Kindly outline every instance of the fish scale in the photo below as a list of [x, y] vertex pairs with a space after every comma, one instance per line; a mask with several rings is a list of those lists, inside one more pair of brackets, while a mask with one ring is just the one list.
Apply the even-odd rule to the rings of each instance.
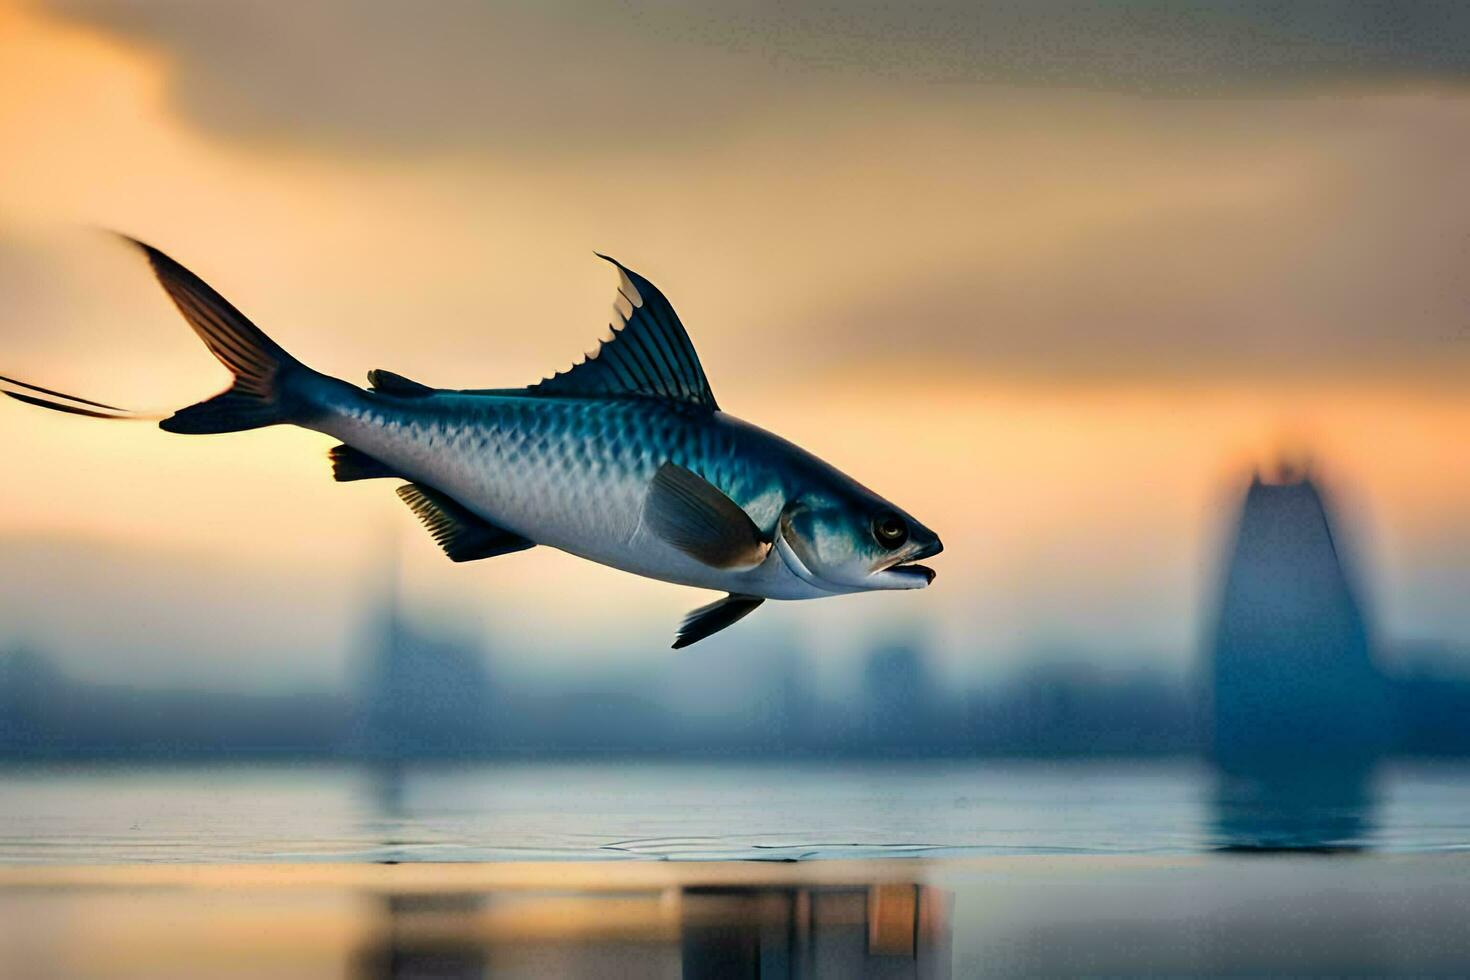
[[[721, 413], [686, 414], [650, 400], [558, 400], [516, 396], [440, 395], [425, 399], [395, 398], [354, 390], [323, 401], [323, 416], [308, 424], [383, 461], [409, 478], [445, 492], [488, 521], [534, 541], [619, 568], [634, 564], [639, 574], [702, 587], [725, 588], [748, 581], [748, 573], [714, 572], [655, 540], [636, 545], [645, 492], [658, 466], [669, 460], [706, 478], [738, 503], [766, 533], [772, 532], [783, 487], [779, 467], [756, 452], [742, 453], [736, 439], [743, 424]], [[629, 560], [630, 550], [649, 552], [640, 560]], [[747, 460], [743, 466], [730, 465], [735, 457]]]

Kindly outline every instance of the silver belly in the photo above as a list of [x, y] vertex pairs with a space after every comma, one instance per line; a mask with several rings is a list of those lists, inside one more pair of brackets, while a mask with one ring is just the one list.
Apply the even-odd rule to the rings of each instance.
[[433, 424], [412, 418], [394, 419], [375, 413], [344, 413], [323, 419], [314, 427], [384, 462], [411, 479], [446, 493], [478, 516], [540, 544], [614, 568], [675, 584], [782, 599], [805, 599], [830, 595], [795, 576], [774, 550], [759, 567], [740, 570], [715, 569], [696, 561], [642, 529], [641, 512], [647, 487], [660, 460], [607, 454], [571, 438], [563, 441], [508, 440], [486, 426]]

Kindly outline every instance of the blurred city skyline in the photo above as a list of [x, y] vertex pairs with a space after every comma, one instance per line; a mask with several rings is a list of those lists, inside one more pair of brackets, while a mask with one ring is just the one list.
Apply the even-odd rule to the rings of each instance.
[[1271, 481], [1255, 478], [1236, 505], [1232, 534], [1220, 551], [1219, 592], [1189, 666], [1110, 664], [1084, 648], [1040, 659], [1003, 676], [958, 678], [937, 671], [933, 645], [918, 634], [869, 637], [844, 664], [822, 663], [794, 640], [746, 632], [732, 657], [608, 658], [575, 671], [525, 658], [513, 634], [493, 633], [489, 649], [470, 623], [414, 613], [392, 574], [361, 606], [351, 683], [328, 691], [202, 692], [172, 681], [105, 685], [70, 678], [38, 650], [0, 652], [0, 758], [47, 759], [346, 758], [392, 767], [419, 760], [581, 756], [990, 757], [1206, 756], [1229, 778], [1259, 782], [1276, 796], [1226, 790], [1236, 838], [1259, 822], [1263, 801], [1292, 824], [1335, 800], [1367, 798], [1370, 777], [1380, 757], [1470, 756], [1470, 736], [1459, 722], [1470, 707], [1470, 650], [1376, 636], [1361, 593], [1361, 570], [1337, 548], [1345, 526], [1309, 473], [1287, 468]]
[[[1470, 207], [1459, 190], [1470, 153], [1470, 72], [1451, 44], [1467, 16], [1453, 5], [1241, 5], [1159, 21], [1146, 5], [1057, 4], [1038, 20], [1023, 6], [928, 4], [896, 20], [876, 4], [836, 12], [732, 14], [718, 7], [440, 5], [408, 15], [394, 4], [284, 6], [0, 3], [0, 142], [8, 158], [0, 214], [0, 372], [138, 408], [176, 407], [213, 392], [224, 380], [135, 258], [89, 229], [112, 227], [157, 242], [209, 280], [307, 363], [355, 381], [374, 366], [445, 384], [520, 384], [567, 365], [599, 337], [614, 286], [590, 251], [611, 252], [664, 288], [682, 314], [723, 405], [837, 463], [941, 532], [948, 546], [930, 591], [774, 606], [744, 628], [837, 662], [872, 633], [919, 633], [942, 675], [1005, 674], [1027, 661], [1077, 651], [1108, 665], [1187, 665], [1216, 585], [1210, 563], [1228, 529], [1217, 519], [1252, 467], [1307, 446], [1341, 499], [1368, 575], [1375, 628], [1401, 641], [1470, 646], [1470, 454], [1456, 451], [1470, 427]], [[81, 679], [249, 690], [331, 689], [346, 681], [361, 601], [401, 545], [411, 603], [480, 617], [528, 660], [571, 671], [614, 658], [664, 658], [672, 625], [706, 595], [620, 575], [543, 549], [462, 568], [446, 562], [385, 487], [333, 485], [320, 437], [278, 430], [194, 440], [5, 406], [0, 436], [20, 475], [0, 489], [0, 643], [41, 648]], [[1017, 31], [1047, 39], [1024, 64], [1003, 43]], [[696, 652], [712, 660], [740, 649], [733, 637]]]

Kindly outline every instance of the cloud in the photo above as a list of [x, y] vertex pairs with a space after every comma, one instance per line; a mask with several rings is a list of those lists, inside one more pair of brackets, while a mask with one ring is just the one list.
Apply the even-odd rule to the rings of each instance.
[[1470, 76], [1470, 7], [1455, 2], [1248, 2], [1184, 5], [1157, 0], [1111, 3], [1065, 0], [974, 3], [946, 0], [904, 4], [865, 0], [845, 4], [605, 3], [588, 2], [491, 4], [468, 0], [420, 4], [367, 0], [290, 4], [197, 3], [186, 0], [49, 0], [54, 14], [160, 51], [170, 67], [168, 95], [193, 124], [220, 135], [413, 150], [465, 147], [516, 154], [605, 145], [620, 152], [655, 151], [701, 139], [793, 101], [850, 102], [936, 85], [1064, 88], [1161, 96], [1213, 97], [1320, 91], [1324, 88], [1463, 82]]
[[[352, 377], [378, 363], [443, 384], [511, 384], [562, 368], [597, 337], [609, 287], [590, 249], [609, 250], [657, 282], [679, 307], [723, 392], [899, 356], [973, 375], [1263, 378], [1322, 374], [1421, 377], [1470, 363], [1469, 208], [1459, 190], [1470, 149], [1470, 98], [1415, 95], [1245, 98], [1253, 85], [1278, 95], [1331, 79], [1379, 77], [1451, 77], [1458, 34], [1432, 35], [1459, 7], [1328, 7], [1235, 5], [1178, 15], [1136, 5], [1031, 6], [923, 7], [910, 19], [874, 5], [738, 16], [723, 6], [429, 5], [411, 13], [402, 5], [95, 4], [58, 0], [60, 9], [163, 51], [174, 95], [213, 131], [341, 142], [337, 152], [310, 156], [203, 140], [149, 100], [144, 114], [125, 102], [103, 140], [109, 166], [97, 167], [97, 147], [17, 126], [12, 164], [35, 175], [6, 193], [42, 214], [66, 205], [156, 240], [210, 279], [313, 364]], [[138, 322], [127, 344], [172, 398], [202, 397], [208, 363], [133, 261], [117, 260], [115, 277], [80, 278], [72, 255], [23, 256], [0, 240], [0, 285], [19, 312], [0, 326], [12, 372], [24, 373], [53, 345], [82, 371], [88, 343], [114, 345], [118, 322]], [[1117, 87], [1174, 77], [1159, 51], [1204, 46], [1251, 35], [1236, 56], [1170, 55], [1171, 62], [1217, 65], [1211, 85], [1242, 98], [1194, 99], [933, 84], [954, 67], [1044, 82], [1045, 63], [1113, 63], [1099, 54], [1129, 34], [1136, 60], [1096, 74]], [[77, 98], [46, 110], [92, 133], [100, 104]], [[457, 142], [495, 153], [393, 153]], [[582, 149], [554, 160], [525, 158], [576, 142]], [[118, 384], [98, 397], [139, 402]], [[53, 385], [90, 383], [42, 370]], [[720, 140], [678, 147], [724, 126]], [[1276, 58], [1281, 71], [1239, 72]], [[1305, 53], [1287, 66], [1285, 37]]]
[[928, 272], [875, 284], [819, 312], [811, 335], [830, 345], [831, 336], [845, 334], [843, 349], [855, 358], [908, 357], [920, 363], [969, 363], [980, 370], [1038, 378], [1131, 376], [1272, 379], [1324, 377], [1461, 378], [1470, 366], [1470, 207], [1456, 190], [1470, 152], [1470, 132], [1446, 118], [1442, 123], [1380, 133], [1375, 141], [1356, 134], [1351, 152], [1341, 151], [1330, 131], [1315, 129], [1325, 152], [1273, 177], [1265, 166], [1258, 181], [1243, 165], [1238, 185], [1213, 186], [1210, 179], [1188, 192], [1150, 199], [1139, 190], [1129, 212], [1057, 235], [1055, 245], [1025, 258], [950, 255]]

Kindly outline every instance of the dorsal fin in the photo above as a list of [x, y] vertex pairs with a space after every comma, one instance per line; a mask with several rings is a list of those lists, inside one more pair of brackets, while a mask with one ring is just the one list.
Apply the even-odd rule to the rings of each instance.
[[577, 365], [526, 389], [528, 394], [570, 397], [605, 396], [634, 396], [656, 398], [716, 410], [718, 406], [691, 341], [670, 302], [653, 284], [608, 256], [596, 253], [619, 269], [620, 281], [611, 336]]
[[424, 397], [434, 394], [436, 389], [382, 368], [369, 371], [368, 377], [371, 389], [376, 392], [403, 397]]

